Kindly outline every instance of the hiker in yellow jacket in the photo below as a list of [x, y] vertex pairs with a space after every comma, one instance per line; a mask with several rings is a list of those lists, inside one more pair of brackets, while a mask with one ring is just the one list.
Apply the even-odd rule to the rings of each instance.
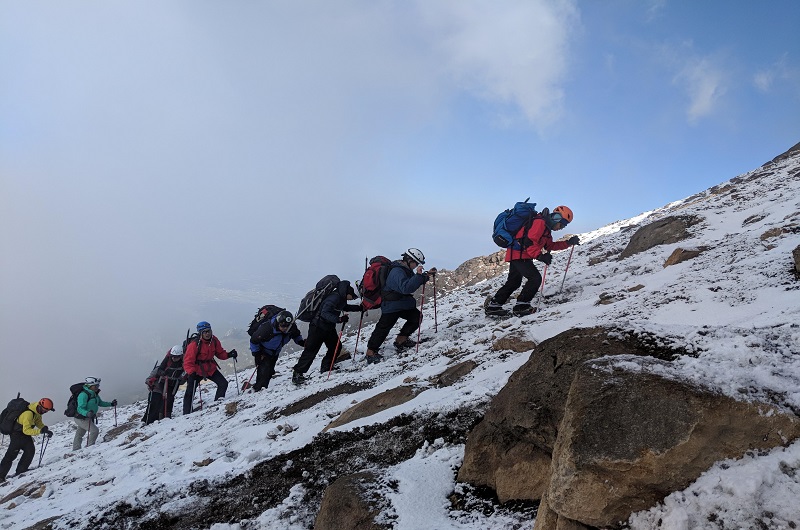
[[37, 402], [32, 403], [19, 414], [12, 430], [8, 449], [0, 464], [0, 483], [5, 480], [13, 462], [21, 450], [23, 454], [16, 468], [16, 475], [20, 475], [28, 470], [35, 454], [35, 445], [32, 437], [41, 434], [51, 437], [53, 433], [43, 424], [42, 415], [47, 412], [55, 409], [52, 400], [48, 398], [43, 398]]

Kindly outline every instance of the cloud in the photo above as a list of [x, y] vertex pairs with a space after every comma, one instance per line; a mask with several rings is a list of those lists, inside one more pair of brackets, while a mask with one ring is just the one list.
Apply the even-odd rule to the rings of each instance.
[[487, 101], [509, 104], [519, 109], [528, 122], [542, 128], [554, 122], [561, 114], [564, 97], [562, 85], [568, 69], [570, 35], [579, 23], [578, 10], [570, 1], [521, 1], [504, 3], [502, 9], [494, 2], [464, 2], [452, 0], [441, 2], [420, 2], [420, 7], [429, 25], [436, 30], [434, 49], [439, 53], [446, 69], [457, 83], [472, 94]]
[[786, 53], [780, 59], [768, 67], [757, 71], [753, 76], [752, 82], [757, 89], [763, 93], [768, 93], [774, 90], [780, 84], [787, 83], [794, 88], [796, 94], [800, 96], [800, 70], [791, 67]]
[[699, 120], [714, 113], [727, 91], [727, 74], [710, 58], [690, 58], [673, 79], [673, 83], [681, 88], [689, 99], [689, 104], [686, 110], [688, 122], [694, 124]]

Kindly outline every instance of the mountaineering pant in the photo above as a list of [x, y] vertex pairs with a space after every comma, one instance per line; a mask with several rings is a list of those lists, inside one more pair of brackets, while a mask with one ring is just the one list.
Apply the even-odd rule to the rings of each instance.
[[165, 406], [165, 401], [161, 392], [151, 392], [147, 411], [147, 415], [145, 419], [145, 424], [149, 424], [164, 418], [167, 417], [171, 417], [174, 404], [175, 394], [169, 394], [166, 399], [166, 409]]
[[339, 341], [335, 326], [327, 329], [310, 323], [304, 349], [297, 363], [293, 369], [296, 372], [304, 374], [310, 369], [316, 355], [323, 344], [328, 348], [325, 357], [321, 360], [320, 372], [327, 372], [330, 368], [332, 360], [338, 353], [337, 349]]
[[389, 313], [382, 313], [380, 318], [377, 323], [374, 330], [367, 343], [368, 349], [377, 352], [389, 334], [392, 328], [401, 317], [406, 320], [398, 335], [408, 337], [412, 335], [417, 329], [421, 322], [421, 313], [416, 307], [402, 311]]
[[[192, 403], [195, 391], [200, 382], [205, 377], [193, 374], [188, 377], [186, 390], [184, 395], [183, 408], [183, 414], [186, 415], [192, 413]], [[216, 394], [214, 399], [217, 400], [225, 397], [226, 392], [228, 385], [228, 381], [220, 371], [218, 369], [209, 377], [217, 386]]]
[[256, 381], [252, 388], [255, 392], [259, 391], [263, 388], [267, 388], [270, 381], [275, 372], [275, 366], [279, 357], [278, 355], [272, 355], [264, 353], [258, 353], [255, 355], [256, 373]]
[[23, 454], [17, 465], [16, 470], [17, 475], [24, 473], [28, 470], [35, 454], [35, 446], [32, 436], [26, 435], [21, 432], [13, 432], [9, 436], [10, 439], [8, 448], [5, 455], [0, 462], [0, 480], [5, 480], [10, 469], [19, 452], [23, 450]]
[[521, 285], [523, 277], [528, 280], [517, 298], [517, 303], [530, 303], [541, 285], [542, 278], [536, 266], [534, 265], [533, 260], [525, 259], [523, 260], [514, 260], [510, 262], [509, 272], [506, 282], [497, 292], [492, 299], [499, 304], [504, 304], [517, 288]]
[[77, 450], [81, 448], [84, 435], [89, 432], [87, 447], [94, 444], [99, 433], [99, 429], [95, 423], [95, 422], [87, 418], [82, 419], [76, 418], [72, 418], [77, 428], [73, 441], [72, 449]]

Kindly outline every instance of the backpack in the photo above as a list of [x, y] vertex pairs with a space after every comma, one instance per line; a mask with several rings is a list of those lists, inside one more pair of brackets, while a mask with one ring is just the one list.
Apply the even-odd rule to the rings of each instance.
[[361, 281], [357, 285], [362, 304], [365, 309], [371, 309], [380, 307], [382, 300], [381, 294], [386, 282], [387, 277], [392, 263], [388, 258], [378, 255], [369, 260], [369, 264], [365, 271]]
[[7, 406], [0, 414], [0, 433], [7, 435], [10, 435], [15, 430], [17, 420], [20, 414], [26, 410], [30, 404], [30, 403], [17, 395], [17, 397], [8, 402]]
[[517, 202], [512, 209], [508, 209], [500, 213], [495, 219], [492, 237], [493, 241], [500, 247], [505, 248], [510, 248], [514, 250], [522, 250], [527, 246], [521, 241], [515, 239], [515, 236], [523, 226], [530, 226], [539, 213], [535, 210], [536, 203], [528, 203], [529, 197], [523, 202]]
[[334, 292], [340, 283], [339, 277], [335, 275], [326, 275], [316, 284], [315, 288], [309, 291], [302, 300], [295, 318], [305, 322], [311, 322], [318, 310], [324, 298]]
[[247, 332], [249, 336], [253, 335], [264, 320], [269, 320], [285, 309], [277, 306], [268, 304], [259, 308], [249, 326]]
[[77, 398], [80, 393], [84, 390], [84, 382], [79, 382], [81, 383], [76, 383], [70, 386], [70, 397], [67, 402], [67, 407], [64, 413], [65, 416], [70, 417], [74, 417], [80, 419], [84, 419], [84, 416], [77, 413]]

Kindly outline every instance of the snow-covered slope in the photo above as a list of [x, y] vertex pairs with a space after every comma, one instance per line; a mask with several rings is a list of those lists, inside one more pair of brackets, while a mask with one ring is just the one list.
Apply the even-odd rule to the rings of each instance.
[[[309, 383], [297, 389], [288, 375], [299, 353], [280, 358], [277, 376], [267, 391], [237, 396], [233, 380], [225, 401], [196, 413], [143, 427], [138, 423], [109, 441], [75, 452], [70, 451], [73, 429], [68, 421], [56, 425], [41, 466], [20, 477], [11, 477], [0, 489], [0, 529], [20, 529], [54, 517], [53, 528], [99, 528], [102, 517], [123, 504], [128, 513], [142, 507], [136, 529], [160, 513], [178, 515], [194, 508], [197, 489], [222, 483], [253, 468], [259, 462], [307, 446], [333, 419], [356, 402], [408, 382], [426, 389], [409, 402], [335, 429], [348, 432], [404, 414], [444, 413], [467, 406], [483, 407], [530, 354], [492, 349], [496, 338], [511, 335], [538, 342], [571, 328], [606, 325], [659, 335], [666, 344], [699, 353], [678, 358], [664, 375], [699, 382], [738, 399], [765, 400], [796, 414], [800, 409], [800, 286], [792, 273], [791, 252], [800, 242], [800, 152], [793, 156], [682, 201], [581, 235], [583, 244], [574, 250], [562, 292], [558, 294], [570, 251], [558, 252], [548, 270], [540, 312], [528, 317], [497, 322], [484, 318], [481, 302], [503, 282], [502, 277], [437, 298], [437, 327], [430, 298], [425, 301], [422, 336], [432, 337], [418, 351], [398, 356], [385, 347], [386, 362], [368, 366], [363, 363], [364, 337], [355, 362], [349, 360], [328, 378], [315, 372]], [[773, 512], [772, 521], [800, 521], [800, 441], [786, 448], [716, 465], [685, 491], [673, 494], [660, 506], [631, 518], [631, 528], [698, 528], [713, 519], [726, 528], [753, 528], [764, 511]], [[454, 472], [463, 457], [463, 446], [439, 439], [423, 445], [412, 458], [380, 471], [395, 487], [386, 492], [391, 504], [381, 516], [399, 529], [444, 528], [480, 529], [532, 527], [531, 512], [500, 509], [482, 511], [452, 510], [447, 497], [454, 488]], [[311, 527], [317, 507], [303, 502], [303, 486], [298, 484], [279, 505], [268, 507], [248, 521], [208, 521], [206, 528], [224, 530]], [[635, 228], [669, 215], [697, 215], [704, 220], [690, 229], [694, 238], [663, 246], [617, 261]], [[455, 361], [474, 360], [478, 367], [454, 386], [439, 389], [429, 381]], [[278, 413], [302, 399], [340, 386], [348, 382], [362, 389], [330, 396], [312, 407], [292, 413]], [[696, 258], [667, 268], [662, 265], [675, 248], [701, 247], [710, 247]], [[146, 407], [140, 403], [118, 409], [118, 423], [123, 424]], [[103, 412], [100, 439], [114, 427], [113, 413]], [[345, 348], [352, 351], [356, 340], [352, 332], [345, 337]]]

